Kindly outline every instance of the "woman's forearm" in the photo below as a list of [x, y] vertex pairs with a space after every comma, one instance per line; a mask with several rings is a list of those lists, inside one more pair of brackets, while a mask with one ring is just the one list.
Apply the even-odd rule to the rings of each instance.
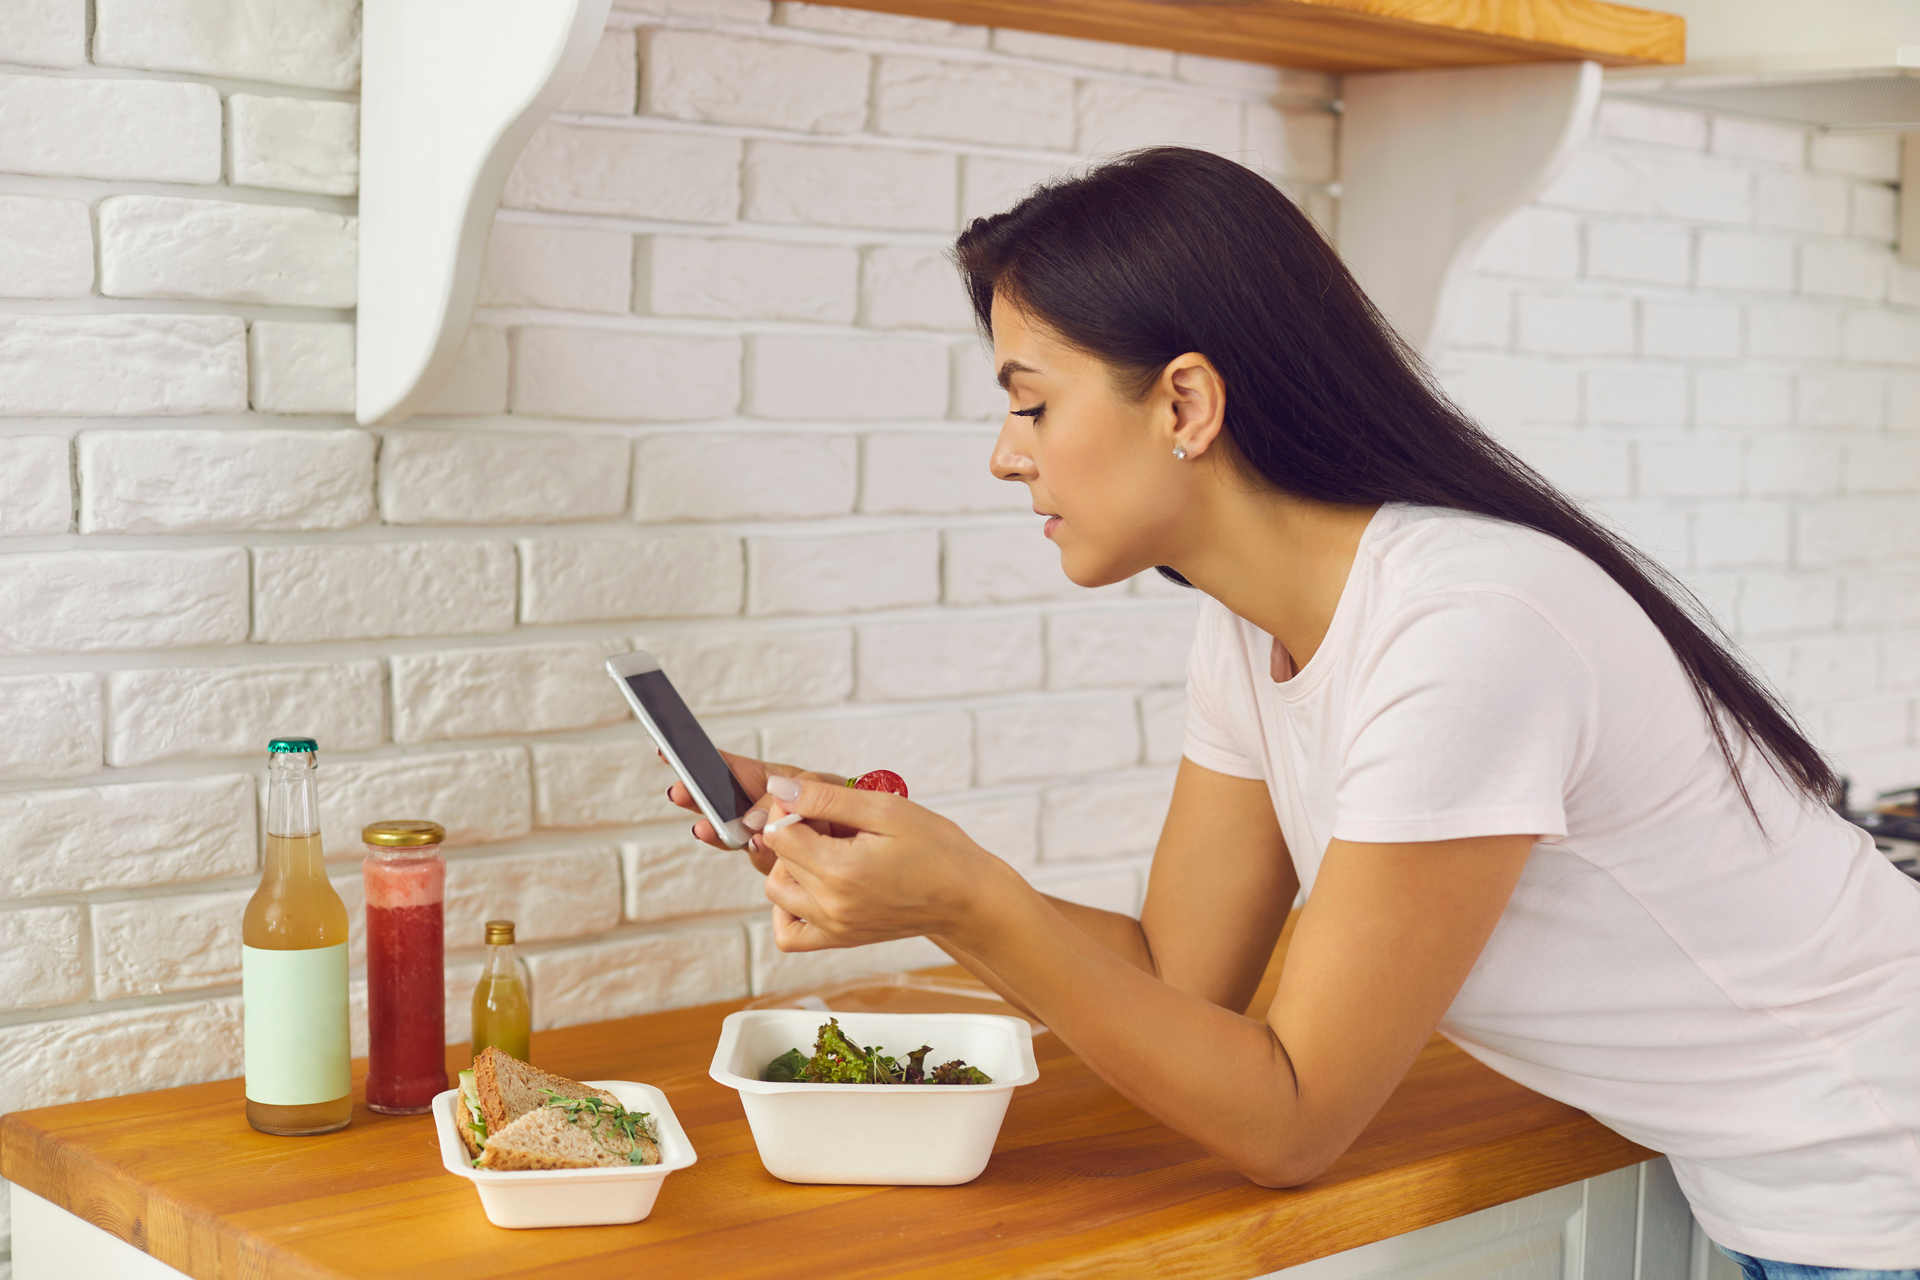
[[[1148, 973], [1156, 972], [1150, 947], [1139, 921], [1133, 917], [1041, 895], [1066, 921], [1126, 962]], [[990, 967], [949, 938], [936, 936], [930, 939], [956, 961], [1022, 1013], [1037, 1017], [997, 976]]]
[[[1163, 1122], [1193, 1138], [1256, 1182], [1271, 1186], [1291, 1185], [1315, 1175], [1337, 1154], [1313, 1130], [1286, 1054], [1268, 1026], [1174, 989], [1153, 975], [1144, 937], [1133, 920], [1140, 963], [1082, 928], [1061, 907], [1083, 914], [1089, 910], [1050, 900], [1012, 876], [986, 888], [966, 935], [942, 943], [974, 973], [1061, 1036], [1092, 1069], [1124, 1096]], [[1095, 927], [1125, 940], [1123, 929], [1099, 920]]]

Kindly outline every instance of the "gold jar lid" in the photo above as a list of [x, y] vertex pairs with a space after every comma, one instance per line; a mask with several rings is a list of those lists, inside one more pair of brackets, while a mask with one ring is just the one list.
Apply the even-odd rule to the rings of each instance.
[[445, 831], [441, 824], [421, 820], [393, 820], [371, 823], [363, 828], [362, 837], [364, 843], [371, 846], [393, 848], [408, 848], [437, 845], [444, 841]]
[[488, 920], [485, 925], [485, 940], [487, 945], [513, 945], [515, 940], [515, 923], [510, 920]]

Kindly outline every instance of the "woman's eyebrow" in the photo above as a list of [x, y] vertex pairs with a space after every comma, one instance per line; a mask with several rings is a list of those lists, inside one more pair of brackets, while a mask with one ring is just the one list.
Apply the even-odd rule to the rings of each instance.
[[1001, 365], [998, 371], [998, 383], [1004, 390], [1009, 388], [1009, 384], [1012, 376], [1017, 373], [1039, 373], [1040, 371], [1015, 360], [1008, 360]]

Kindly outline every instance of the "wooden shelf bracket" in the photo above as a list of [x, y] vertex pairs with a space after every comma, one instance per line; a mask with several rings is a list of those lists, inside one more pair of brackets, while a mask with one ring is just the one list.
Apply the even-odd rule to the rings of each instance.
[[1410, 344], [1431, 358], [1443, 341], [1442, 321], [1477, 249], [1500, 221], [1540, 192], [1559, 172], [1589, 130], [1601, 94], [1601, 67], [1592, 61], [1350, 75], [1344, 79], [1337, 239], [1344, 258], [1372, 298]]
[[537, 126], [562, 102], [583, 74], [607, 19], [611, 0], [364, 0], [356, 383], [356, 417], [363, 424], [393, 423], [409, 416], [430, 398], [451, 370], [472, 314], [487, 240], [508, 172]]

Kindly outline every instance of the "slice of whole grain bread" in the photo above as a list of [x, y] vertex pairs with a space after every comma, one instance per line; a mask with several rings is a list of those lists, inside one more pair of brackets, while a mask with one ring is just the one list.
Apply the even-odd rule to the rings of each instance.
[[[496, 1171], [558, 1169], [628, 1166], [633, 1163], [628, 1154], [635, 1148], [623, 1131], [606, 1116], [588, 1112], [569, 1113], [561, 1108], [544, 1106], [529, 1112], [489, 1137], [485, 1150], [476, 1165]], [[658, 1146], [643, 1135], [639, 1143], [644, 1165], [660, 1162]]]
[[475, 1090], [491, 1144], [492, 1136], [531, 1111], [544, 1105], [548, 1089], [564, 1098], [595, 1097], [618, 1106], [617, 1100], [612, 1094], [536, 1068], [505, 1053], [494, 1046], [490, 1046], [475, 1058], [473, 1067]]

